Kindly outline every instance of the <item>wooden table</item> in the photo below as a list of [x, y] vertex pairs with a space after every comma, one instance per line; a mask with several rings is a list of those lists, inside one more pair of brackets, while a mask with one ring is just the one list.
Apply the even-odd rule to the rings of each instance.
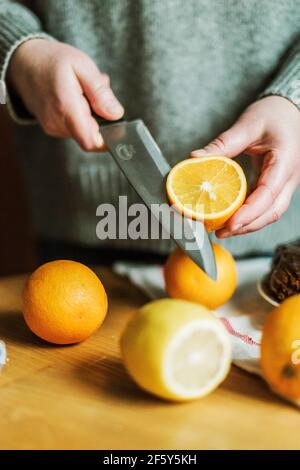
[[300, 448], [300, 412], [272, 394], [261, 380], [234, 367], [225, 383], [211, 395], [199, 401], [185, 404], [175, 404], [163, 402], [139, 390], [126, 374], [120, 359], [118, 343], [120, 333], [133, 311], [148, 300], [145, 296], [125, 280], [114, 275], [107, 269], [99, 269], [110, 299], [110, 308], [106, 321], [99, 331], [84, 343], [66, 347], [51, 346], [37, 339], [25, 326], [21, 313], [21, 293], [26, 277], [22, 276], [0, 279], [0, 338], [6, 342], [10, 360], [0, 373], [0, 449], [262, 449], [277, 449]]

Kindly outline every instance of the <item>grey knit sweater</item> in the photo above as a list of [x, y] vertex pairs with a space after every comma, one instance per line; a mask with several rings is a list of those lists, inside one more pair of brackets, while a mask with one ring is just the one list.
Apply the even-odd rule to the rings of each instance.
[[[17, 2], [0, 0], [0, 79], [5, 79], [8, 63], [16, 47], [29, 38], [46, 34], [77, 47], [89, 54], [102, 70], [110, 74], [114, 91], [125, 107], [127, 118], [141, 117], [149, 127], [171, 164], [185, 158], [191, 150], [202, 146], [233, 123], [246, 106], [261, 95], [279, 94], [295, 102], [300, 84], [300, 0], [37, 0]], [[127, 194], [131, 203], [138, 199], [108, 154], [86, 154], [72, 141], [46, 137], [37, 125], [21, 126], [16, 124], [16, 139], [27, 185], [34, 226], [39, 236], [50, 239], [70, 241], [91, 245], [102, 243], [96, 238], [96, 207], [103, 202], [116, 203], [119, 195]], [[300, 192], [297, 191], [287, 214], [277, 223], [254, 234], [223, 241], [236, 254], [270, 251], [277, 243], [298, 237], [300, 233]], [[169, 248], [169, 241], [114, 241], [119, 246], [166, 252]], [[31, 122], [24, 109], [10, 106], [11, 113], [18, 124]]]

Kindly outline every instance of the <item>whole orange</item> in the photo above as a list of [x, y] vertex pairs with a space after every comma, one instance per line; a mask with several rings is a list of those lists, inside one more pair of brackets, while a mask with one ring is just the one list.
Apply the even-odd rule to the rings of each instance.
[[31, 331], [41, 338], [51, 343], [60, 344], [70, 344], [80, 342], [92, 334], [102, 323], [106, 315], [108, 304], [106, 292], [100, 280], [93, 271], [81, 263], [67, 260], [57, 260], [45, 264], [39, 267], [29, 278], [23, 292], [23, 313], [25, 321]]
[[164, 268], [165, 287], [170, 297], [180, 299], [187, 300], [199, 303], [212, 310], [217, 308], [225, 303], [232, 297], [237, 285], [237, 274], [235, 262], [231, 254], [218, 244], [213, 243], [213, 249], [215, 256], [217, 268], [217, 278], [214, 282], [199, 266], [180, 249], [178, 247], [169, 257]]
[[270, 313], [267, 317], [264, 326], [261, 347], [261, 365], [264, 377], [273, 389], [280, 394], [286, 397], [296, 399], [300, 399], [300, 305], [300, 295], [296, 295], [287, 299]]

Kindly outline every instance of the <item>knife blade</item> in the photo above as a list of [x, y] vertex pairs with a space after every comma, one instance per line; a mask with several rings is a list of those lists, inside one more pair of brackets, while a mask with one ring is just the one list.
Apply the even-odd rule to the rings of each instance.
[[217, 273], [215, 259], [210, 240], [203, 223], [183, 216], [169, 205], [166, 193], [166, 178], [171, 168], [148, 129], [141, 119], [132, 121], [104, 122], [99, 120], [101, 134], [108, 149], [122, 172], [153, 215], [160, 222], [165, 234], [169, 235], [187, 254], [190, 258], [208, 274], [212, 279], [216, 279]]

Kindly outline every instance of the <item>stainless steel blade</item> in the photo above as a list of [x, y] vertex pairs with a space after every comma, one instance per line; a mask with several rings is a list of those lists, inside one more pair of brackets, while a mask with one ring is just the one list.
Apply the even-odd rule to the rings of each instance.
[[170, 236], [211, 278], [216, 279], [217, 274], [214, 254], [209, 237], [201, 221], [194, 221], [183, 216], [169, 206], [166, 194], [166, 177], [171, 168], [142, 120], [100, 125], [100, 130], [106, 145], [118, 165], [130, 183], [152, 213], [160, 222], [166, 234]]

